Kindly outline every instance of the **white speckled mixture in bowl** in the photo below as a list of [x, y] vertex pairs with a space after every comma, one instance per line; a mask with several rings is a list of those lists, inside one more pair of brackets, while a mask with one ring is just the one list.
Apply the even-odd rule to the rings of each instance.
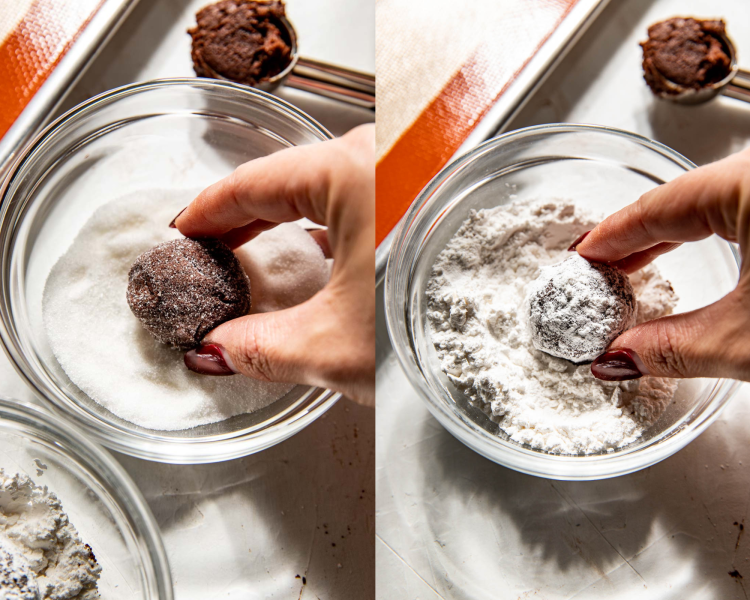
[[[594, 227], [600, 219], [569, 200], [548, 199], [515, 203], [473, 213], [437, 257], [426, 289], [430, 334], [444, 373], [479, 409], [487, 413], [513, 441], [557, 454], [588, 454], [613, 450], [633, 442], [659, 417], [673, 397], [677, 387], [677, 381], [649, 377], [620, 383], [599, 381], [590, 373], [590, 364], [577, 364], [536, 349], [530, 335], [527, 297], [542, 267], [571, 258], [567, 248], [580, 234]], [[637, 322], [671, 313], [678, 298], [653, 264], [633, 276], [638, 311]]]
[[[53, 511], [54, 521], [44, 524], [50, 535], [36, 544], [31, 537], [34, 522], [45, 521], [43, 487], [56, 496], [62, 511], [84, 543], [89, 545], [99, 567], [97, 589], [103, 600], [172, 600], [173, 593], [170, 569], [158, 526], [139, 490], [121, 466], [112, 456], [90, 441], [79, 429], [39, 408], [22, 405], [16, 401], [0, 398], [0, 467], [7, 477], [17, 474], [34, 482], [34, 510], [23, 512], [23, 518], [13, 527], [3, 524], [3, 532], [30, 540], [35, 550], [26, 555], [32, 564], [41, 565], [55, 557], [51, 547], [64, 541], [70, 531], [63, 521], [57, 521], [59, 508]], [[48, 565], [37, 582], [41, 592], [52, 583], [54, 592], [44, 598], [91, 597], [77, 592], [75, 582], [82, 578], [65, 576], [80, 570], [76, 556], [68, 553], [73, 565]], [[22, 500], [28, 505], [26, 492], [11, 491], [15, 503], [7, 504], [6, 492], [0, 493], [0, 519], [7, 515], [12, 522], [25, 508], [15, 505]], [[8, 591], [0, 586], [0, 597], [5, 598]]]

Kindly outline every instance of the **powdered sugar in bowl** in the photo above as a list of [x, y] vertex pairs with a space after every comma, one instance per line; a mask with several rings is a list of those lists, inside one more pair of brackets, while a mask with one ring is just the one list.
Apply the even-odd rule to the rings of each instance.
[[[62, 510], [84, 543], [89, 545], [100, 570], [97, 583], [98, 597], [116, 600], [172, 600], [173, 590], [169, 565], [158, 527], [148, 506], [135, 485], [119, 464], [108, 454], [63, 420], [37, 408], [0, 398], [0, 468], [7, 479], [17, 476], [32, 481], [37, 493], [44, 485], [59, 501]], [[67, 586], [70, 569], [75, 569], [75, 562], [63, 561], [53, 569], [58, 574], [54, 597], [77, 597], [74, 577]], [[38, 524], [39, 513], [26, 521], [24, 538], [33, 540], [33, 525]], [[49, 547], [50, 537], [42, 537], [38, 547]], [[2, 597], [17, 597], [2, 587]], [[45, 575], [47, 582], [51, 579], [48, 568]], [[12, 491], [5, 497], [17, 493]]]
[[[130, 415], [105, 407], [90, 390], [100, 384], [118, 393], [117, 407], [152, 406], [153, 393], [128, 381], [129, 365], [145, 356], [141, 346], [122, 351], [122, 362], [101, 352], [102, 336], [110, 310], [93, 313], [89, 321], [81, 308], [87, 302], [109, 306], [106, 285], [80, 298], [77, 311], [66, 313], [71, 326], [66, 330], [66, 314], [63, 306], [54, 339], [43, 311], [45, 286], [51, 272], [95, 214], [101, 217], [93, 231], [112, 246], [108, 256], [119, 256], [117, 246], [129, 252], [150, 235], [151, 220], [159, 219], [160, 231], [177, 233], [167, 227], [170, 218], [200, 190], [232, 172], [239, 164], [287, 147], [323, 141], [332, 137], [320, 125], [294, 107], [266, 93], [226, 82], [188, 78], [139, 83], [110, 91], [77, 106], [46, 129], [15, 162], [2, 188], [2, 274], [0, 278], [0, 337], [19, 373], [52, 408], [108, 447], [140, 458], [177, 463], [195, 463], [225, 460], [257, 452], [287, 438], [319, 417], [339, 399], [339, 393], [307, 386], [289, 386], [260, 402], [242, 389], [226, 394], [218, 387], [241, 387], [243, 377], [207, 378], [186, 391], [211, 388], [213, 405], [185, 394], [184, 366], [170, 378], [162, 376], [163, 353], [150, 354], [146, 362], [155, 366], [136, 381], [162, 384], [176, 400], [165, 404], [159, 427]], [[179, 421], [181, 405], [200, 417], [210, 415], [199, 425]], [[65, 364], [54, 340], [72, 341]], [[252, 411], [234, 410], [243, 399], [250, 398]], [[124, 305], [127, 272], [116, 295]], [[80, 337], [80, 353], [88, 358], [77, 363], [76, 335]], [[149, 222], [141, 227], [134, 219], [142, 215]], [[97, 376], [97, 360], [104, 366], [105, 374]], [[97, 259], [93, 251], [78, 265]], [[97, 344], [86, 337], [96, 331]], [[107, 225], [111, 235], [100, 235]], [[178, 411], [170, 418], [167, 408]], [[126, 365], [119, 374], [116, 365]], [[141, 252], [156, 244], [149, 242]], [[225, 379], [226, 383], [206, 380]]]
[[[714, 420], [738, 385], [735, 381], [701, 379], [680, 381], [644, 378], [639, 386], [602, 387], [580, 377], [586, 367], [577, 372], [560, 359], [542, 356], [504, 371], [491, 360], [494, 338], [511, 335], [505, 346], [512, 354], [523, 298], [517, 293], [499, 297], [518, 286], [515, 282], [564, 257], [566, 245], [601, 218], [636, 200], [642, 193], [694, 167], [688, 160], [662, 145], [633, 134], [604, 127], [571, 125], [546, 125], [519, 130], [489, 141], [447, 166], [421, 193], [404, 219], [391, 248], [385, 286], [386, 316], [392, 343], [405, 372], [433, 415], [460, 441], [494, 461], [525, 473], [560, 479], [597, 479], [625, 474], [658, 462], [685, 446]], [[687, 245], [655, 261], [655, 272], [630, 278], [644, 301], [641, 319], [653, 318], [673, 308], [678, 313], [709, 304], [734, 288], [738, 274], [738, 257], [731, 246], [716, 237]], [[564, 385], [589, 408], [594, 401], [612, 414], [600, 421], [601, 412], [582, 410], [580, 414], [599, 415], [573, 436], [567, 433], [579, 426], [577, 405], [555, 417], [555, 399], [536, 402], [538, 381]], [[487, 280], [486, 291], [469, 289], [450, 265], [472, 265], [476, 249], [489, 238], [501, 241], [496, 252], [488, 242], [481, 252], [492, 252], [492, 273], [506, 283]], [[467, 315], [480, 314], [487, 330], [473, 330], [462, 340], [450, 335]], [[630, 394], [625, 405], [646, 425], [632, 427], [633, 419], [622, 418], [620, 394]], [[524, 236], [537, 236], [537, 249], [549, 246], [554, 252], [541, 252], [524, 246]], [[467, 352], [481, 356], [479, 370], [461, 357]], [[539, 409], [549, 421], [536, 427], [530, 415]], [[465, 240], [479, 239], [476, 248], [454, 241], [460, 228]], [[487, 307], [473, 304], [481, 291], [487, 299]], [[666, 281], [673, 285], [679, 300], [674, 297]], [[517, 403], [518, 393], [527, 398]]]

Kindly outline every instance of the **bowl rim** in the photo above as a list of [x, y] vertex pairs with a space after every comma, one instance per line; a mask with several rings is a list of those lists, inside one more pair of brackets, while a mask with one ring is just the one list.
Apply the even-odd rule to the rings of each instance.
[[[389, 253], [384, 286], [386, 324], [392, 347], [407, 378], [432, 415], [457, 439], [475, 451], [492, 461], [523, 473], [552, 479], [569, 480], [593, 480], [620, 476], [645, 468], [662, 460], [678, 451], [699, 435], [715, 420], [742, 383], [727, 379], [716, 379], [711, 399], [703, 405], [695, 426], [677, 431], [658, 443], [637, 449], [624, 450], [617, 454], [575, 455], [557, 455], [526, 448], [514, 442], [507, 442], [479, 427], [431, 393], [412, 350], [412, 336], [399, 320], [399, 316], [408, 313], [408, 303], [398, 293], [398, 271], [401, 266], [402, 248], [413, 241], [410, 228], [418, 219], [423, 207], [429, 202], [436, 190], [479, 156], [498, 147], [528, 136], [562, 133], [587, 132], [624, 138], [657, 153], [683, 167], [687, 171], [697, 167], [694, 163], [666, 145], [638, 134], [608, 126], [589, 124], [551, 123], [517, 129], [490, 139], [452, 161], [437, 173], [416, 198], [400, 222]], [[739, 269], [740, 254], [732, 245], [726, 242]], [[636, 465], [632, 458], [636, 451], [640, 458]], [[551, 472], [546, 467], [552, 467], [559, 472]]]
[[18, 423], [38, 434], [45, 434], [53, 439], [75, 457], [76, 463], [101, 482], [127, 516], [136, 538], [146, 547], [155, 579], [151, 584], [155, 586], [156, 597], [160, 600], [172, 600], [174, 593], [170, 566], [160, 530], [148, 504], [137, 486], [121, 464], [104, 449], [92, 441], [79, 429], [64, 419], [57, 417], [40, 407], [21, 402], [0, 397], [0, 424]]
[[317, 394], [300, 413], [259, 431], [253, 431], [238, 435], [205, 438], [177, 439], [161, 436], [157, 432], [141, 435], [101, 421], [93, 412], [81, 409], [82, 416], [54, 400], [58, 391], [51, 389], [38, 375], [26, 357], [19, 339], [12, 308], [10, 288], [10, 265], [13, 236], [8, 234], [12, 220], [9, 215], [18, 210], [9, 196], [10, 187], [27, 162], [37, 158], [46, 142], [57, 134], [59, 129], [71, 121], [95, 113], [100, 109], [132, 96], [166, 88], [179, 88], [212, 92], [223, 91], [256, 103], [265, 103], [303, 126], [323, 140], [333, 139], [333, 135], [314, 119], [293, 105], [267, 92], [236, 83], [205, 78], [177, 77], [152, 80], [125, 85], [103, 92], [73, 107], [44, 128], [15, 158], [0, 185], [0, 239], [4, 240], [0, 253], [0, 343], [17, 373], [51, 412], [81, 428], [97, 442], [113, 450], [142, 459], [173, 464], [200, 464], [234, 459], [267, 449], [301, 430], [330, 409], [342, 396], [340, 392], [311, 386], [302, 386]]

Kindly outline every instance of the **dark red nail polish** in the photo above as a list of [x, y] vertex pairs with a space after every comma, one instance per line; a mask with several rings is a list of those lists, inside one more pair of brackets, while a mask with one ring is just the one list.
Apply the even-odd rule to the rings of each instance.
[[584, 233], [575, 240], [568, 249], [569, 252], [572, 252], [576, 250], [577, 245], [581, 243], [591, 231], [592, 230], [589, 230]]
[[185, 207], [176, 215], [170, 223], [169, 226], [171, 228], [176, 228], [176, 219], [185, 211], [187, 207]]
[[597, 379], [608, 381], [622, 381], [640, 378], [643, 374], [636, 363], [637, 358], [634, 352], [630, 350], [613, 350], [605, 353], [594, 360], [591, 366], [591, 372]]
[[221, 347], [216, 344], [205, 344], [187, 352], [184, 356], [184, 362], [186, 367], [192, 371], [201, 374], [217, 376], [233, 375], [235, 373], [231, 370], [223, 356]]

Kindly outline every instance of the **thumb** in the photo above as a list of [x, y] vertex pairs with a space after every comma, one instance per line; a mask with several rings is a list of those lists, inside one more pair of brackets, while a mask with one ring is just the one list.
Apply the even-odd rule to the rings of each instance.
[[641, 324], [625, 332], [612, 342], [605, 353], [596, 359], [591, 366], [592, 374], [599, 379], [614, 381], [633, 379], [646, 375], [675, 378], [706, 377], [722, 377], [750, 380], [750, 353], [745, 342], [750, 321], [748, 308], [739, 291], [735, 290], [715, 303], [694, 311], [664, 317]]
[[239, 373], [258, 380], [280, 382], [304, 381], [304, 356], [301, 351], [306, 341], [301, 341], [303, 335], [307, 338], [315, 336], [315, 319], [310, 317], [313, 302], [309, 301], [285, 310], [249, 315], [225, 322], [210, 332], [202, 341], [201, 346], [186, 353], [185, 362], [188, 369], [202, 374], [215, 375], [229, 375]]
[[367, 400], [367, 385], [357, 383], [368, 378], [350, 376], [369, 365], [365, 353], [354, 351], [341, 338], [343, 334], [335, 299], [328, 290], [324, 289], [307, 301], [291, 308], [273, 312], [249, 315], [226, 322], [209, 332], [199, 347], [186, 353], [184, 359], [187, 368], [197, 373], [209, 375], [227, 375], [240, 374], [262, 381], [296, 383], [328, 388], [341, 392], [358, 402]]

